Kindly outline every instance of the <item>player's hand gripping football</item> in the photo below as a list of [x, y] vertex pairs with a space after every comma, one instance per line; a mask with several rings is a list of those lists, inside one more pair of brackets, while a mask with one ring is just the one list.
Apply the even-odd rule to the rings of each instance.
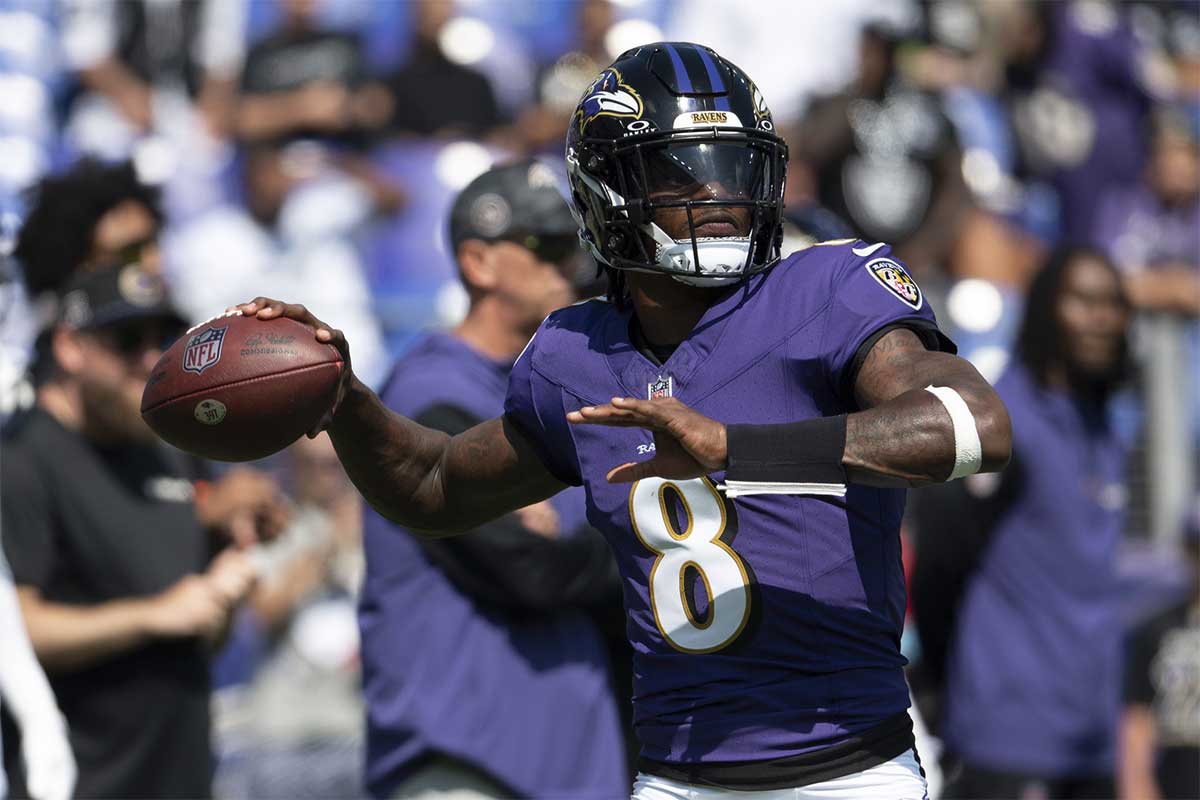
[[228, 311], [239, 311], [246, 316], [253, 316], [265, 320], [280, 317], [287, 317], [313, 328], [318, 341], [331, 345], [339, 351], [343, 361], [343, 366], [334, 403], [328, 411], [308, 434], [311, 439], [328, 427], [353, 380], [349, 346], [342, 332], [320, 321], [303, 305], [285, 303], [281, 301], [259, 296], [247, 303], [229, 307]]
[[584, 407], [567, 415], [568, 421], [574, 424], [594, 424], [618, 427], [636, 427], [652, 430], [655, 446], [655, 455], [647, 461], [625, 463], [609, 471], [606, 479], [611, 483], [627, 483], [650, 477], [661, 477], [669, 479], [692, 479], [726, 468], [727, 461], [726, 426], [701, 414], [674, 398], [647, 400], [616, 397], [608, 404]]

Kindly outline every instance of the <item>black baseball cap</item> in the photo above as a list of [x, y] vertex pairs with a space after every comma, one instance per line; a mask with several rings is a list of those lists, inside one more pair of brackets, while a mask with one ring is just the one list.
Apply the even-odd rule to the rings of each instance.
[[557, 238], [578, 236], [578, 227], [559, 188], [559, 179], [550, 167], [534, 158], [492, 168], [474, 179], [457, 197], [450, 212], [449, 235], [452, 248], [467, 239], [520, 241], [525, 237]]
[[157, 273], [147, 271], [136, 263], [107, 269], [82, 271], [71, 277], [57, 294], [54, 312], [49, 322], [80, 330], [88, 330], [124, 324], [140, 320], [160, 319], [171, 325], [184, 326], [186, 321], [170, 301], [165, 284]]

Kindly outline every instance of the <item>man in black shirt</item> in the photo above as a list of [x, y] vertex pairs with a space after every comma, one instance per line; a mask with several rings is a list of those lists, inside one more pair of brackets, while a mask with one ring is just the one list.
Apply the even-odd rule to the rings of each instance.
[[281, 27], [250, 47], [242, 74], [241, 96], [237, 111], [237, 132], [244, 141], [281, 143], [299, 138], [360, 142], [368, 132], [384, 125], [391, 111], [390, 97], [384, 88], [368, 79], [362, 43], [354, 34], [320, 29], [314, 4], [305, 0], [290, 0], [281, 4], [283, 15]]
[[[250, 589], [255, 575], [246, 555], [231, 548], [217, 555], [206, 529], [244, 542], [280, 522], [274, 485], [258, 474], [240, 470], [210, 484], [195, 483], [185, 456], [160, 444], [139, 416], [141, 391], [166, 342], [182, 328], [156, 272], [157, 208], [152, 194], [129, 179], [132, 173], [92, 165], [43, 184], [17, 244], [25, 280], [46, 313], [34, 364], [37, 404], [6, 427], [0, 462], [0, 500], [6, 552], [28, 634], [67, 722], [79, 772], [76, 792], [79, 797], [204, 797], [210, 793], [208, 650], [221, 639], [231, 613]], [[15, 731], [5, 730], [5, 761], [14, 797], [26, 797]]]
[[502, 120], [492, 86], [482, 73], [446, 58], [438, 38], [454, 12], [453, 3], [443, 0], [420, 0], [412, 4], [415, 35], [409, 58], [389, 80], [394, 106], [391, 121], [392, 133], [446, 137], [455, 136], [484, 137]]

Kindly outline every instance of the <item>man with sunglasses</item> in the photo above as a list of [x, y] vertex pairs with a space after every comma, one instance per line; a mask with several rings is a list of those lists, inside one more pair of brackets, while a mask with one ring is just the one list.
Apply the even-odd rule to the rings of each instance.
[[[455, 790], [455, 797], [613, 797], [628, 785], [624, 751], [602, 635], [588, 614], [606, 607], [620, 621], [619, 580], [605, 541], [583, 520], [583, 492], [575, 490], [527, 507], [454, 539], [430, 541], [410, 534], [369, 511], [363, 535], [368, 567], [360, 608], [364, 687], [368, 709], [367, 787], [378, 798]], [[465, 318], [453, 331], [428, 333], [399, 361], [380, 396], [388, 406], [452, 436], [501, 411], [512, 363], [544, 317], [575, 299], [573, 280], [582, 257], [573, 221], [549, 167], [529, 159], [485, 172], [462, 191], [450, 211], [449, 238], [471, 306]], [[471, 656], [451, 673], [441, 669], [450, 653]]]
[[[202, 797], [210, 794], [212, 764], [209, 741], [209, 654], [252, 585], [255, 573], [246, 554], [225, 546], [230, 538], [246, 541], [269, 534], [282, 523], [277, 489], [266, 477], [241, 469], [206, 484], [189, 458], [157, 441], [140, 416], [140, 399], [147, 378], [166, 346], [184, 327], [157, 272], [158, 213], [153, 193], [136, 182], [131, 170], [86, 164], [42, 184], [16, 246], [25, 285], [34, 291], [42, 322], [32, 369], [37, 403], [7, 423], [0, 462], [0, 502], [4, 545], [25, 626], [61, 708], [78, 765], [77, 794], [86, 797]], [[5, 727], [5, 762], [14, 798], [27, 796], [16, 731]]]
[[[554, 311], [540, 327], [512, 368], [503, 413], [451, 438], [388, 410], [350, 374], [326, 424], [346, 472], [377, 512], [433, 537], [447, 536], [579, 485], [586, 488], [588, 520], [606, 536], [621, 571], [634, 666], [635, 725], [641, 748], [636, 798], [866, 798], [921, 800], [927, 790], [914, 746], [900, 640], [906, 598], [898, 535], [907, 487], [1001, 469], [1011, 448], [1011, 430], [1004, 404], [969, 363], [955, 357], [920, 289], [884, 243], [834, 241], [780, 258], [786, 146], [750, 77], [705, 46], [663, 41], [627, 51], [597, 77], [581, 99], [566, 136], [571, 201], [583, 244], [609, 275], [610, 296]], [[300, 307], [260, 297], [238, 308], [243, 314], [301, 319], [350, 358], [344, 338]], [[439, 675], [472, 668], [473, 653], [442, 652]]]

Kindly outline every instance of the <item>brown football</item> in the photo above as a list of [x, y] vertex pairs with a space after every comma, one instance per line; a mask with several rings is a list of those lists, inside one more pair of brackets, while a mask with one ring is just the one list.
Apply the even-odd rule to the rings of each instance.
[[244, 461], [262, 458], [285, 448], [314, 427], [333, 403], [343, 362], [335, 347], [317, 341], [311, 328], [286, 317], [269, 320], [234, 315], [218, 317], [192, 329], [172, 345], [155, 366], [140, 401], [143, 419], [161, 438], [183, 450], [205, 458], [227, 461]]

